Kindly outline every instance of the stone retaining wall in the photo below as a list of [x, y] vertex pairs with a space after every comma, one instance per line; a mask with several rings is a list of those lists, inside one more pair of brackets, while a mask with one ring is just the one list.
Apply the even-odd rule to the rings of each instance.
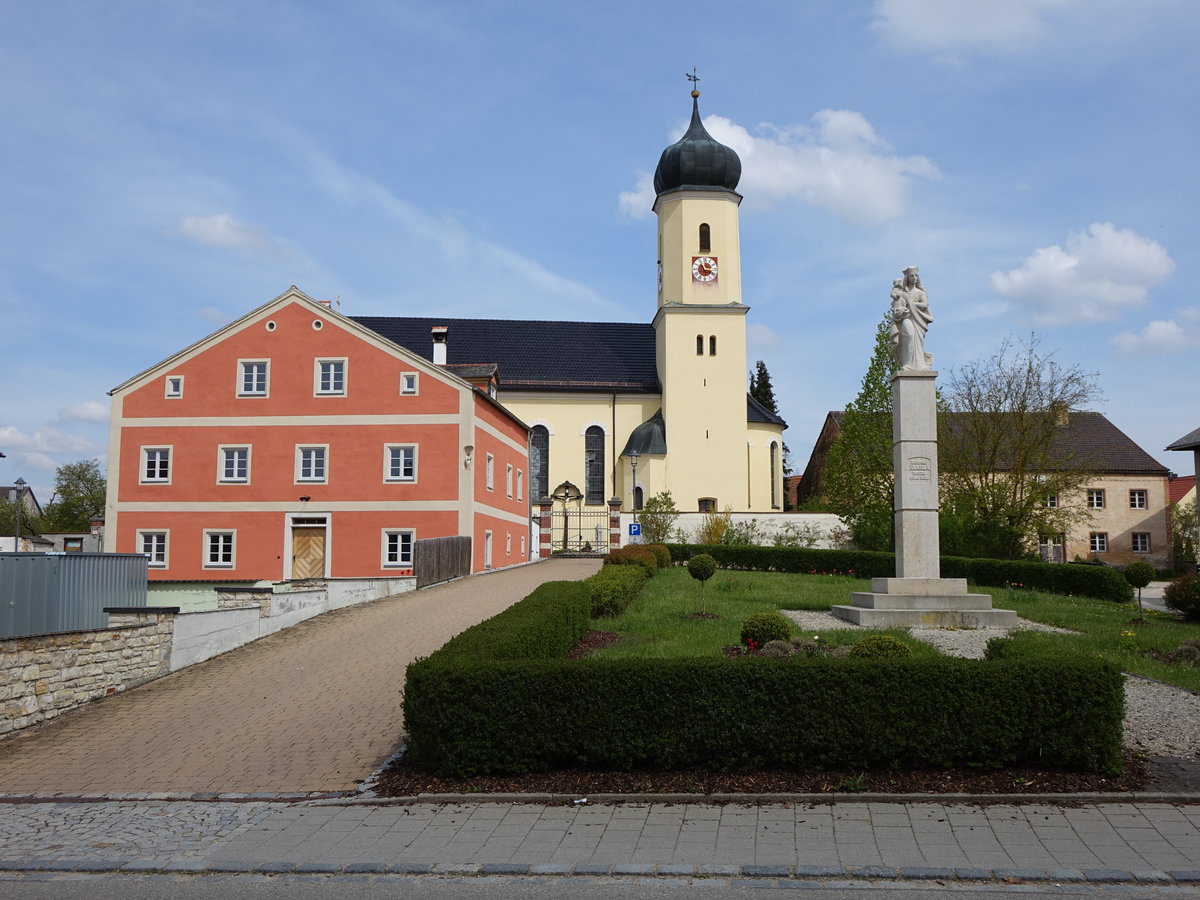
[[130, 688], [168, 673], [169, 669], [175, 614], [171, 609], [151, 608], [137, 612], [109, 613], [109, 628], [96, 630], [0, 639], [0, 735], [46, 721], [89, 701]]

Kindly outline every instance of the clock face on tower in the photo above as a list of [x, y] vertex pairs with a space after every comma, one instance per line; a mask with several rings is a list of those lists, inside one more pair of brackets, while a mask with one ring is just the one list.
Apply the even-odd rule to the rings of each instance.
[[701, 256], [697, 257], [693, 257], [691, 269], [693, 281], [701, 283], [711, 283], [716, 281], [717, 277], [717, 258], [708, 256]]

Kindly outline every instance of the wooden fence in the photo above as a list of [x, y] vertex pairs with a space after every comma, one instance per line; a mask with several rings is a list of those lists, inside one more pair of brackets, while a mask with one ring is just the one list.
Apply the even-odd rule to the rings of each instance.
[[470, 574], [472, 559], [472, 539], [468, 536], [450, 536], [436, 538], [420, 539], [415, 542], [414, 551], [414, 573], [419, 587]]

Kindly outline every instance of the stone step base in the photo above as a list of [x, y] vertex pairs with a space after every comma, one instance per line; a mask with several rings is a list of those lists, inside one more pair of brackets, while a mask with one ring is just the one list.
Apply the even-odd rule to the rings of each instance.
[[989, 610], [993, 607], [991, 595], [973, 594], [937, 594], [923, 595], [865, 592], [853, 592], [851, 596], [851, 606], [869, 609], [910, 609], [919, 608], [923, 610]]
[[884, 577], [871, 579], [871, 591], [877, 593], [919, 595], [962, 595], [967, 593], [967, 580], [959, 578], [924, 578]]
[[831, 608], [834, 616], [859, 626], [877, 628], [1015, 628], [1017, 624], [1016, 611], [993, 609], [965, 610], [961, 609], [883, 609], [841, 605]]

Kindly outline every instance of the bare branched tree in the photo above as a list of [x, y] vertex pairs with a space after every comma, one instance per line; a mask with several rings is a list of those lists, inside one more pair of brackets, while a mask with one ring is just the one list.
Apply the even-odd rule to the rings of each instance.
[[[951, 374], [942, 391], [945, 414], [940, 417], [939, 454], [942, 477], [943, 520], [948, 516], [958, 529], [943, 528], [943, 552], [1018, 558], [1032, 551], [1039, 536], [1062, 533], [1089, 514], [1082, 505], [1066, 504], [1059, 499], [1082, 490], [1095, 468], [1085, 451], [1071, 445], [1066, 428], [1070, 414], [1101, 399], [1097, 373], [1084, 371], [1077, 366], [1065, 367], [1041, 349], [1039, 337], [1034, 335], [1016, 344], [1009, 338], [989, 360], [968, 363]], [[947, 540], [964, 542], [961, 548], [946, 545]]]

